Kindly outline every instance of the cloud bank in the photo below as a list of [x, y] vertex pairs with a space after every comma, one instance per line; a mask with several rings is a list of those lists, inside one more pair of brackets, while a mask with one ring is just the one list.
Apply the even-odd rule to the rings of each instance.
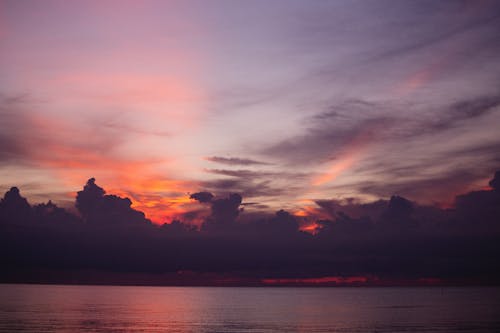
[[85, 281], [90, 270], [103, 278], [112, 276], [116, 284], [127, 280], [126, 276], [150, 276], [140, 283], [161, 284], [224, 284], [220, 277], [231, 277], [231, 284], [267, 284], [281, 281], [285, 284], [325, 281], [331, 284], [353, 280], [357, 283], [389, 284], [404, 281], [431, 281], [443, 283], [500, 283], [500, 272], [496, 260], [500, 254], [500, 170], [489, 183], [489, 188], [457, 195], [453, 208], [447, 209], [420, 205], [395, 194], [387, 201], [381, 200], [371, 203], [343, 202], [332, 200], [317, 201], [316, 216], [295, 216], [281, 209], [273, 215], [254, 216], [250, 219], [242, 219], [244, 212], [241, 195], [235, 193], [219, 198], [208, 192], [195, 192], [190, 197], [211, 209], [198, 229], [186, 221], [176, 220], [160, 226], [153, 224], [139, 211], [132, 208], [130, 199], [108, 194], [91, 178], [77, 195], [75, 205], [79, 214], [73, 214], [50, 202], [31, 206], [15, 186], [6, 192], [0, 203], [0, 263], [2, 267], [1, 280], [15, 282], [30, 281], [46, 282], [50, 280], [48, 272]]

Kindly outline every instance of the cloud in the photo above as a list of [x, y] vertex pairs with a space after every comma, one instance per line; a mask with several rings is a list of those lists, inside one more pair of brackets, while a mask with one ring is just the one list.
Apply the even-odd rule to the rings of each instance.
[[[367, 182], [359, 185], [359, 190], [363, 193], [373, 194], [380, 197], [386, 197], [392, 193], [395, 193], [413, 198], [424, 198], [421, 200], [429, 202], [425, 197], [438, 198], [445, 201], [444, 203], [449, 200], [449, 193], [458, 193], [476, 180], [482, 178], [482, 173], [478, 172], [473, 172], [458, 169], [433, 176], [421, 177], [418, 172], [419, 168], [415, 165], [416, 173], [412, 175], [412, 167], [398, 169], [393, 171], [394, 179], [378, 183]], [[390, 173], [392, 172], [389, 168], [386, 172]]]
[[130, 199], [121, 197], [114, 195], [105, 195], [105, 191], [95, 183], [95, 179], [91, 178], [87, 182], [83, 190], [77, 193], [76, 202], [76, 207], [82, 215], [86, 223], [97, 225], [132, 225], [151, 224], [151, 221], [146, 219], [144, 213], [131, 208], [132, 202]]
[[113, 149], [122, 141], [115, 136], [88, 127], [82, 124], [76, 125], [61, 117], [57, 118], [49, 117], [41, 114], [36, 110], [45, 104], [27, 95], [16, 97], [4, 97], [1, 102], [0, 111], [0, 128], [8, 137], [7, 144], [0, 147], [3, 151], [0, 155], [5, 155], [17, 163], [23, 165], [37, 165], [43, 167], [66, 167], [70, 166], [83, 167], [94, 167], [98, 165], [108, 164], [117, 160], [111, 157]]
[[242, 196], [236, 193], [232, 193], [226, 198], [219, 198], [211, 201], [211, 214], [202, 226], [202, 230], [217, 231], [223, 231], [226, 229], [231, 228], [232, 224], [234, 224], [240, 212], [240, 207], [242, 200]]
[[477, 118], [483, 117], [491, 113], [498, 112], [500, 104], [500, 95], [488, 95], [486, 96], [478, 96], [452, 103], [449, 105], [434, 113], [434, 117], [430, 115], [416, 122], [414, 130], [412, 134], [416, 136], [426, 135], [434, 133], [442, 132], [462, 126], [469, 121], [473, 121]]
[[[437, 105], [387, 101], [369, 101], [350, 99], [330, 105], [324, 111], [303, 119], [308, 126], [304, 132], [263, 148], [260, 153], [283, 163], [283, 168], [292, 173], [297, 170], [310, 174], [306, 182], [319, 189], [340, 195], [347, 191], [347, 196], [370, 195], [385, 198], [396, 193], [429, 203], [443, 200], [442, 204], [449, 203], [456, 194], [468, 190], [496, 167], [499, 160], [498, 147], [500, 140], [492, 124], [498, 121], [500, 108], [498, 94], [467, 96]], [[303, 192], [311, 191], [303, 182]], [[320, 198], [321, 194], [316, 194], [314, 198]], [[461, 173], [464, 177], [454, 176]]]
[[426, 110], [417, 105], [405, 104], [390, 102], [371, 102], [360, 100], [348, 100], [332, 105], [326, 110], [306, 119], [306, 123], [310, 124], [303, 135], [296, 136], [266, 147], [262, 151], [265, 155], [277, 157], [289, 162], [304, 164], [323, 162], [355, 142], [357, 146], [363, 144], [389, 143], [404, 139], [408, 141], [431, 135], [466, 125], [466, 123], [499, 111], [500, 101], [500, 95], [473, 96], [442, 106], [430, 106]]
[[[93, 174], [105, 180], [113, 193], [130, 197], [134, 206], [142, 210], [157, 223], [162, 223], [167, 216], [158, 214], [159, 210], [168, 206], [171, 213], [180, 214], [184, 209], [183, 205], [189, 201], [186, 195], [187, 189], [183, 185], [196, 183], [189, 180], [177, 180], [172, 176], [167, 179], [164, 175], [166, 167], [173, 164], [169, 157], [149, 154], [143, 150], [138, 153], [130, 153], [127, 148], [131, 141], [137, 142], [135, 134], [143, 134], [137, 126], [132, 126], [122, 114], [116, 113], [112, 117], [107, 114], [81, 119], [77, 121], [63, 115], [51, 114], [47, 109], [46, 102], [37, 99], [30, 95], [1, 95], [0, 100], [0, 140], [0, 155], [0, 162], [15, 174], [24, 169], [30, 178], [37, 182], [41, 176], [51, 180], [50, 186], [62, 188], [60, 195], [53, 200], [60, 203], [66, 200], [67, 193], [73, 191], [78, 185], [83, 174]], [[162, 133], [151, 130], [151, 135], [164, 137]], [[133, 140], [131, 138], [128, 129], [132, 130]]]
[[252, 179], [236, 177], [233, 177], [229, 179], [218, 179], [205, 181], [201, 182], [202, 187], [207, 189], [217, 194], [226, 194], [232, 192], [240, 192], [245, 198], [268, 197], [266, 198], [278, 197], [292, 191], [299, 190], [300, 186], [295, 186], [291, 185], [287, 188], [278, 185], [274, 185], [270, 179]]
[[208, 192], [198, 192], [190, 195], [190, 198], [198, 201], [201, 203], [207, 203], [211, 202], [214, 197], [214, 196], [212, 193]]
[[250, 159], [240, 158], [236, 158], [234, 157], [230, 158], [215, 156], [211, 156], [213, 157], [206, 157], [205, 160], [212, 162], [229, 165], [269, 165], [269, 163], [254, 160]]
[[367, 203], [363, 203], [359, 202], [352, 198], [343, 201], [337, 200], [318, 200], [314, 202], [329, 215], [329, 220], [335, 220], [338, 218], [338, 214], [341, 213], [346, 214], [354, 218], [359, 218], [367, 216], [375, 220], [379, 219], [384, 211], [387, 207], [387, 201], [383, 200], [379, 200], [374, 202]]
[[[481, 41], [488, 40], [488, 35], [492, 33], [498, 25], [498, 16], [494, 10], [498, 10], [498, 5], [493, 1], [480, 4], [471, 4], [467, 5], [451, 2], [443, 3], [437, 6], [426, 4], [427, 5], [418, 6], [422, 13], [426, 12], [431, 13], [438, 13], [434, 17], [422, 15], [419, 19], [420, 23], [427, 21], [427, 26], [421, 26], [421, 30], [414, 31], [411, 38], [405, 38], [402, 44], [400, 40], [388, 50], [383, 50], [374, 57], [370, 59], [370, 61], [394, 59], [401, 56], [410, 55], [422, 50], [440, 46], [444, 43], [457, 38], [463, 37], [469, 33], [483, 33]], [[447, 15], [444, 13], [457, 11], [455, 10], [476, 11], [477, 16], [468, 16], [464, 15], [460, 17]], [[436, 30], [435, 25], [440, 25], [443, 29]], [[495, 45], [485, 45], [491, 47]], [[443, 25], [443, 21], [448, 21], [444, 24]], [[484, 34], [485, 29], [488, 33]], [[406, 29], [403, 25], [401, 28]]]
[[[53, 30], [65, 31], [64, 22], [53, 17], [77, 18], [86, 8], [57, 7], [37, 14], [26, 5], [10, 9], [6, 55], [1, 60], [11, 90], [22, 87], [45, 100], [36, 100], [30, 95], [0, 96], [0, 161], [4, 180], [21, 179], [27, 183], [57, 180], [57, 184], [42, 184], [39, 191], [68, 193], [79, 188], [82, 177], [95, 176], [106, 186], [107, 193], [91, 181], [77, 199], [81, 215], [62, 235], [47, 221], [71, 219], [51, 204], [31, 208], [26, 223], [42, 220], [41, 231], [19, 231], [27, 234], [17, 237], [9, 224], [2, 253], [20, 253], [19, 262], [38, 263], [63, 267], [75, 265], [64, 258], [79, 257], [91, 267], [134, 270], [223, 269], [262, 270], [275, 275], [357, 273], [395, 273], [418, 274], [427, 270], [428, 250], [437, 252], [428, 265], [446, 268], [451, 276], [468, 267], [447, 262], [446, 243], [458, 263], [486, 260], [494, 256], [467, 252], [456, 233], [488, 255], [487, 248], [480, 244], [487, 224], [494, 231], [496, 180], [492, 183], [495, 190], [469, 192], [485, 183], [484, 177], [500, 165], [498, 62], [499, 4], [493, 1], [469, 2], [410, 2], [386, 1], [344, 4], [339, 2], [239, 5], [224, 4], [216, 11], [197, 10], [196, 26], [186, 30], [184, 20], [159, 20], [139, 30], [128, 19], [133, 10], [115, 18], [122, 29], [98, 33], [107, 22], [108, 10], [91, 32], [78, 19], [48, 53], [41, 52]], [[180, 220], [171, 226], [149, 226], [134, 234], [122, 230], [125, 224], [148, 225], [140, 211], [156, 222]], [[151, 41], [162, 39], [155, 31], [181, 32], [180, 42], [158, 49]], [[135, 37], [148, 33], [134, 50], [122, 43], [123, 30]], [[199, 225], [209, 218], [218, 226], [212, 230], [190, 230], [188, 222]], [[87, 45], [90, 40], [102, 46], [97, 53], [66, 46]], [[314, 236], [299, 232], [305, 219], [318, 229]], [[201, 156], [221, 167], [200, 170], [197, 162]], [[339, 199], [350, 196], [378, 200], [370, 204]], [[210, 43], [199, 42], [200, 32], [210, 25]], [[34, 240], [40, 244], [40, 254], [22, 247]], [[300, 207], [304, 198], [316, 200], [317, 206], [310, 209]], [[440, 201], [453, 210], [419, 206]], [[230, 228], [234, 238], [214, 234], [216, 229]], [[431, 231], [421, 225], [430, 220], [442, 226]], [[284, 207], [295, 214], [264, 215]], [[28, 35], [30, 22], [39, 24], [41, 30]], [[105, 224], [111, 231], [96, 232], [92, 228]], [[414, 209], [397, 213], [409, 200]], [[473, 228], [471, 220], [483, 225], [481, 233]], [[203, 189], [207, 194], [188, 194], [193, 189]], [[193, 170], [201, 181], [187, 179]], [[7, 210], [3, 223], [16, 214]], [[83, 31], [87, 43], [76, 43]], [[33, 189], [19, 185], [32, 198]], [[480, 235], [466, 234], [465, 225]], [[212, 209], [217, 201], [221, 207], [218, 213]], [[231, 198], [231, 193], [239, 193], [243, 199]], [[251, 206], [242, 199], [260, 203]], [[55, 26], [37, 23], [56, 22]], [[215, 151], [225, 155], [210, 156]]]
[[209, 192], [198, 192], [191, 195], [190, 198], [198, 201], [201, 203], [209, 204], [211, 208], [211, 213], [207, 218], [202, 225], [202, 230], [207, 231], [222, 231], [230, 229], [235, 222], [239, 214], [242, 209], [239, 208], [242, 203], [242, 199], [241, 195], [234, 193], [230, 194], [227, 198], [214, 198], [213, 194]]
[[[278, 202], [286, 200], [293, 200], [293, 197], [298, 196], [303, 190], [303, 183], [308, 179], [310, 175], [304, 172], [293, 172], [269, 170], [252, 170], [206, 169], [205, 171], [210, 173], [227, 177], [202, 182], [203, 187], [219, 195], [234, 192], [240, 193], [246, 198], [251, 198], [258, 201], [273, 201]], [[254, 206], [251, 208], [258, 208], [258, 206]]]
[[4, 198], [0, 202], [1, 220], [12, 220], [16, 223], [21, 223], [32, 218], [32, 211], [31, 207], [28, 202], [25, 198], [21, 197], [19, 189], [17, 187], [13, 187], [5, 193]]
[[381, 219], [384, 223], [397, 224], [401, 225], [404, 224], [412, 223], [412, 215], [414, 210], [413, 203], [405, 198], [397, 195], [393, 195], [390, 199], [387, 208], [383, 214], [382, 213]]
[[329, 212], [330, 218], [316, 221], [315, 235], [300, 231], [301, 218], [282, 210], [273, 215], [240, 220], [242, 197], [236, 193], [215, 199], [206, 192], [193, 193], [193, 197], [210, 206], [211, 212], [200, 229], [180, 221], [167, 225], [159, 226], [148, 223], [143, 214], [130, 208], [130, 200], [108, 194], [91, 179], [77, 195], [76, 204], [81, 214], [81, 219], [50, 202], [31, 207], [16, 187], [8, 191], [0, 202], [0, 258], [5, 268], [0, 275], [1, 281], [26, 281], [28, 273], [30, 281], [47, 281], [35, 269], [78, 271], [84, 269], [112, 272], [125, 276], [129, 273], [161, 274], [185, 270], [200, 273], [215, 272], [248, 279], [283, 278], [319, 278], [327, 276], [374, 276], [381, 280], [418, 279], [430, 276], [447, 281], [498, 282], [500, 275], [495, 259], [500, 252], [499, 197], [496, 185], [500, 173], [497, 172], [491, 182], [493, 189], [474, 191], [458, 196], [453, 210], [422, 206], [399, 196], [392, 196], [390, 200], [364, 204], [351, 199], [343, 202], [331, 201], [317, 201], [318, 206]]
[[[488, 232], [497, 233], [500, 229], [500, 224], [498, 223], [500, 214], [500, 193], [498, 185], [500, 181], [500, 173], [498, 170], [489, 183], [492, 190], [473, 191], [457, 196], [454, 203], [455, 213], [454, 217], [455, 221], [469, 229], [473, 232]], [[473, 226], [469, 224], [471, 221], [475, 222]]]
[[230, 194], [227, 198], [214, 198], [215, 196], [209, 192], [198, 192], [193, 194], [189, 197], [202, 203], [209, 204], [211, 211], [210, 215], [206, 218], [201, 227], [201, 230], [206, 231], [215, 231], [219, 232], [231, 230], [238, 216], [243, 209], [240, 207], [242, 199], [241, 195], [234, 193]]
[[351, 127], [340, 127], [336, 128], [323, 124], [311, 129], [305, 135], [289, 139], [264, 149], [263, 153], [270, 156], [281, 159], [286, 162], [304, 165], [324, 162], [335, 157], [335, 154], [342, 150], [343, 147], [359, 136], [369, 136], [373, 134], [371, 131], [373, 127], [382, 126], [386, 121], [385, 117], [377, 119], [370, 119], [359, 123]]
[[248, 170], [237, 170], [217, 169], [207, 169], [204, 171], [214, 174], [222, 175], [232, 177], [243, 178], [256, 179], [254, 178], [268, 177], [274, 175], [276, 175], [276, 173]]
[[500, 191], [500, 171], [496, 171], [494, 177], [489, 183], [490, 187], [491, 187], [496, 191]]
[[238, 170], [230, 169], [204, 169], [204, 171], [213, 174], [225, 176], [250, 180], [259, 180], [261, 179], [268, 180], [285, 177], [290, 179], [299, 180], [305, 179], [309, 174], [302, 172], [270, 171], [260, 170], [236, 169]]

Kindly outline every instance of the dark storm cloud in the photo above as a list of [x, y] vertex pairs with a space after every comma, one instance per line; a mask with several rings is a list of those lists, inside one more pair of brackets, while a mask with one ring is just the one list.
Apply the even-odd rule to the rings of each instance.
[[392, 196], [390, 200], [364, 204], [351, 200], [343, 201], [317, 201], [318, 207], [327, 211], [331, 218], [317, 221], [316, 235], [299, 231], [300, 219], [282, 210], [271, 216], [262, 215], [240, 221], [242, 197], [237, 194], [214, 198], [206, 194], [192, 194], [210, 206], [211, 212], [200, 229], [178, 221], [159, 227], [148, 222], [140, 212], [130, 208], [130, 200], [108, 194], [91, 179], [78, 194], [76, 204], [82, 216], [77, 217], [51, 203], [32, 206], [23, 198], [17, 188], [11, 188], [0, 202], [0, 261], [2, 265], [1, 281], [49, 281], [36, 274], [37, 270], [73, 270], [76, 276], [84, 269], [124, 274], [129, 273], [161, 273], [183, 271], [224, 273], [249, 279], [276, 278], [298, 278], [332, 276], [373, 276], [391, 281], [428, 277], [484, 283], [498, 283], [500, 276], [496, 259], [500, 253], [500, 171], [490, 182], [491, 190], [474, 191], [458, 196], [454, 209], [443, 210], [419, 205], [400, 196]]
[[202, 230], [223, 231], [231, 227], [235, 222], [241, 210], [240, 207], [242, 203], [242, 199], [241, 195], [234, 193], [230, 194], [227, 198], [214, 198], [213, 194], [209, 192], [198, 192], [191, 195], [190, 198], [198, 201], [201, 203], [209, 204], [211, 208], [211, 214], [202, 225]]
[[202, 226], [202, 230], [209, 230], [224, 231], [229, 228], [235, 223], [238, 216], [240, 212], [240, 206], [242, 202], [242, 196], [236, 193], [232, 193], [226, 198], [218, 198], [210, 202], [211, 206], [211, 214]]
[[213, 157], [206, 157], [205, 159], [212, 162], [229, 165], [267, 165], [270, 163], [267, 163], [250, 159], [240, 158], [236, 158], [234, 157], [230, 158], [215, 156], [211, 156]]
[[75, 205], [86, 223], [97, 225], [116, 224], [125, 223], [130, 225], [151, 224], [145, 217], [144, 213], [131, 208], [132, 203], [130, 199], [121, 197], [114, 195], [105, 195], [105, 191], [95, 183], [95, 179], [91, 178], [87, 182], [83, 190], [78, 192]]
[[208, 192], [198, 192], [190, 195], [190, 198], [198, 201], [201, 203], [207, 203], [211, 202], [214, 197], [214, 196], [212, 193]]

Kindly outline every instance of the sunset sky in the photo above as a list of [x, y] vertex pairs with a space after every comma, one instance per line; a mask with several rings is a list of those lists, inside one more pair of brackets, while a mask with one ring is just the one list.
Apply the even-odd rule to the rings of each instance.
[[0, 1], [0, 193], [17, 185], [32, 204], [52, 199], [65, 208], [73, 205], [75, 195], [91, 176], [109, 193], [131, 198], [133, 206], [157, 223], [167, 222], [203, 205], [189, 198], [191, 192], [208, 191], [221, 196], [234, 192], [243, 194], [245, 212], [273, 212], [282, 208], [302, 217], [317, 208], [317, 200], [354, 198], [364, 203], [398, 194], [420, 203], [448, 207], [456, 194], [483, 188], [500, 164], [500, 1], [100, 1]]

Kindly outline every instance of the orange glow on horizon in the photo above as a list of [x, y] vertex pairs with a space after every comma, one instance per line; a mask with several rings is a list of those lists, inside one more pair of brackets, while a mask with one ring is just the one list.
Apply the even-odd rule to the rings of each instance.
[[95, 177], [99, 186], [103, 187], [107, 194], [113, 194], [123, 197], [128, 197], [132, 202], [132, 207], [145, 213], [146, 217], [158, 224], [169, 222], [173, 219], [179, 218], [195, 204], [189, 198], [187, 193], [198, 187], [195, 181], [188, 181], [174, 175], [170, 170], [189, 169], [182, 160], [168, 156], [154, 157], [124, 156], [115, 151], [115, 137], [75, 123], [63, 117], [50, 118], [44, 117], [36, 113], [21, 114], [24, 123], [32, 130], [23, 143], [30, 161], [40, 168], [47, 170], [68, 189], [81, 190], [88, 178]]
[[370, 278], [363, 276], [353, 276], [349, 277], [335, 276], [327, 276], [329, 277], [309, 278], [293, 278], [271, 279], [262, 279], [261, 282], [267, 285], [311, 285], [334, 284], [340, 284], [344, 285], [355, 284], [364, 284], [368, 282]]
[[[110, 184], [106, 186], [106, 184], [102, 185], [109, 194], [114, 194], [123, 197], [128, 197], [132, 202], [132, 207], [145, 213], [146, 217], [156, 224], [170, 223], [173, 219], [179, 219], [183, 213], [189, 211], [192, 207], [198, 204], [189, 198], [188, 192], [198, 186], [193, 182], [163, 178], [156, 176], [145, 166], [140, 173], [127, 173], [121, 174], [108, 180]], [[99, 185], [99, 178], [97, 182]]]
[[122, 197], [128, 197], [132, 202], [132, 208], [143, 212], [153, 223], [157, 224], [170, 223], [172, 220], [177, 219], [184, 213], [189, 210], [187, 206], [193, 203], [187, 194], [182, 196], [164, 196], [145, 187], [143, 188], [135, 188], [128, 191], [110, 189], [108, 194], [113, 194]]

